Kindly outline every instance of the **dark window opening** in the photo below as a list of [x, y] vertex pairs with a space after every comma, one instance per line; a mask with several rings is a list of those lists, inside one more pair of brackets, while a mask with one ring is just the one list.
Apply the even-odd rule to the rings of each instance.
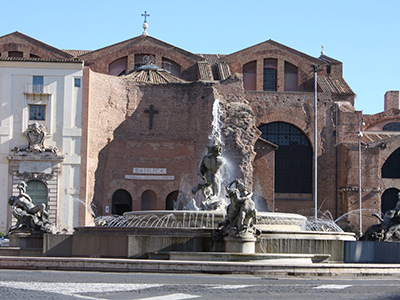
[[151, 210], [155, 210], [156, 208], [156, 206], [157, 196], [155, 192], [151, 190], [147, 190], [143, 192], [141, 199], [141, 209], [142, 211]]
[[33, 120], [44, 121], [45, 119], [46, 109], [46, 105], [29, 105], [29, 120]]
[[243, 79], [244, 89], [247, 90], [256, 90], [256, 61], [253, 61], [243, 65]]
[[23, 52], [17, 51], [9, 51], [8, 53], [8, 57], [15, 57], [22, 58], [23, 56]]
[[120, 76], [125, 75], [127, 72], [127, 57], [123, 57], [114, 61], [109, 64], [109, 69], [108, 73], [109, 75]]
[[385, 162], [381, 169], [382, 177], [383, 178], [400, 178], [400, 148], [399, 148], [393, 152], [388, 158]]
[[134, 60], [135, 62], [135, 69], [145, 65], [155, 64], [155, 58], [153, 55], [147, 54], [135, 54]]
[[165, 205], [166, 210], [174, 210], [175, 208], [179, 210], [182, 210], [186, 204], [187, 203], [187, 199], [186, 197], [181, 191], [177, 190], [172, 192], [167, 196], [166, 201], [166, 207]]
[[276, 91], [277, 89], [277, 70], [275, 69], [264, 69], [264, 75], [263, 90], [266, 91]]
[[123, 189], [118, 189], [120, 190], [115, 191], [112, 197], [112, 209], [111, 213], [114, 215], [123, 215], [123, 213], [127, 212], [132, 211], [132, 199], [131, 195], [127, 191]]
[[33, 93], [43, 93], [44, 87], [44, 77], [42, 76], [33, 76]]
[[302, 132], [300, 129], [290, 124], [282, 122], [276, 122], [264, 125], [263, 125], [258, 128], [262, 131], [261, 137], [279, 146], [279, 147], [275, 153], [275, 193], [312, 193], [312, 160], [313, 154], [311, 146], [307, 137]]
[[162, 68], [167, 71], [171, 73], [171, 74], [175, 76], [180, 77], [180, 69], [181, 69], [180, 65], [173, 61], [163, 57], [162, 60]]
[[297, 91], [298, 81], [298, 68], [295, 66], [287, 62], [285, 62], [285, 76], [284, 81], [285, 79], [284, 86], [284, 90], [287, 91]]
[[398, 189], [394, 188], [390, 188], [386, 190], [385, 191], [382, 195], [381, 202], [381, 211], [383, 214], [389, 210], [391, 210], [395, 208], [397, 203], [399, 200], [398, 193], [400, 192]]
[[385, 131], [400, 131], [400, 123], [394, 122], [390, 123], [389, 123], [383, 126], [382, 130]]
[[275, 59], [264, 59], [264, 63], [263, 82], [263, 90], [266, 91], [277, 91], [277, 60]]
[[74, 87], [81, 87], [81, 79], [79, 78], [75, 78], [74, 81]]

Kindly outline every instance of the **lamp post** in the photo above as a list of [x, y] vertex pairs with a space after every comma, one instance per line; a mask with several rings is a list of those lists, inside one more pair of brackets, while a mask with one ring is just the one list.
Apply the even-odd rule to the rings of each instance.
[[359, 190], [359, 237], [363, 236], [362, 235], [362, 167], [361, 163], [362, 153], [362, 139], [363, 135], [362, 131], [362, 127], [364, 124], [363, 117], [361, 114], [361, 121], [359, 125], [359, 131], [357, 132], [358, 140], [358, 170]]
[[312, 65], [314, 72], [314, 154], [314, 194], [314, 218], [317, 219], [318, 210], [317, 195], [317, 144], [318, 140], [317, 139], [318, 137], [317, 128], [317, 70], [319, 66], [320, 65]]

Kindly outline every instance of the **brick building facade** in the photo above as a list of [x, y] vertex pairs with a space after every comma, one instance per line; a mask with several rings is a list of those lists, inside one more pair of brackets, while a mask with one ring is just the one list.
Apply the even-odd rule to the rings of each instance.
[[[98, 214], [119, 214], [128, 210], [157, 210], [172, 209], [174, 201], [180, 196], [184, 203], [192, 197], [190, 190], [196, 185], [198, 163], [206, 152], [211, 130], [212, 110], [215, 101], [219, 100], [222, 112], [222, 133], [225, 145], [223, 154], [227, 161], [224, 171], [227, 180], [239, 177], [253, 190], [258, 208], [274, 211], [313, 215], [313, 151], [316, 146], [318, 159], [318, 208], [322, 213], [329, 212], [335, 220], [344, 215], [341, 225], [347, 230], [357, 230], [359, 202], [359, 141], [361, 149], [363, 228], [376, 221], [369, 216], [374, 212], [393, 207], [400, 189], [400, 168], [396, 165], [400, 150], [400, 123], [399, 94], [394, 90], [385, 95], [385, 111], [375, 115], [363, 115], [354, 109], [355, 94], [343, 78], [341, 62], [327, 56], [313, 57], [271, 40], [228, 55], [194, 54], [149, 36], [140, 36], [94, 51], [58, 50], [84, 63], [82, 85], [82, 129], [79, 197]], [[314, 65], [318, 65], [318, 94], [317, 145], [314, 145]], [[79, 210], [79, 225], [89, 224], [92, 216], [83, 205]], [[12, 33], [5, 43], [12, 44]], [[9, 54], [2, 50], [2, 58]], [[27, 62], [37, 58], [25, 58]]]

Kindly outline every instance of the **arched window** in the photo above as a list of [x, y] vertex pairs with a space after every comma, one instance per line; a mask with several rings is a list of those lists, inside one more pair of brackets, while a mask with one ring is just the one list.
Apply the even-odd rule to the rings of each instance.
[[312, 149], [308, 139], [299, 128], [287, 123], [281, 122], [275, 122], [258, 127], [262, 132], [261, 137], [279, 146], [279, 147], [275, 153], [275, 193], [312, 193]]
[[387, 211], [395, 208], [398, 201], [399, 201], [398, 194], [400, 192], [398, 189], [394, 188], [390, 188], [386, 190], [385, 191], [382, 195], [381, 202], [381, 212], [384, 213]]
[[141, 199], [141, 209], [142, 211], [147, 210], [155, 210], [156, 208], [156, 203], [157, 197], [155, 192], [151, 190], [147, 190], [143, 192]]
[[383, 178], [400, 178], [400, 148], [399, 148], [393, 152], [388, 158], [385, 162], [381, 169], [382, 177]]
[[127, 57], [123, 57], [114, 61], [109, 64], [109, 69], [108, 74], [110, 75], [119, 76], [123, 75], [127, 73]]
[[263, 90], [265, 91], [277, 91], [277, 60], [275, 59], [264, 59], [264, 69]]
[[33, 203], [36, 205], [43, 203], [47, 205], [48, 197], [48, 190], [47, 185], [43, 182], [39, 180], [31, 180], [27, 182], [27, 187], [26, 192], [31, 198]]
[[134, 59], [135, 65], [135, 69], [140, 67], [144, 65], [153, 64], [155, 64], [155, 59], [154, 55], [148, 54], [135, 54]]
[[180, 69], [181, 69], [180, 65], [173, 61], [163, 57], [162, 60], [162, 68], [164, 69], [173, 75], [177, 77], [179, 77], [181, 76]]
[[130, 193], [123, 189], [119, 189], [113, 193], [112, 200], [112, 212], [110, 213], [117, 215], [123, 215], [123, 213], [130, 211], [132, 211], [132, 198], [130, 194]]
[[22, 58], [23, 56], [23, 52], [19, 51], [9, 51], [8, 53], [8, 57], [18, 57]]
[[298, 68], [295, 66], [287, 62], [285, 62], [285, 67], [284, 76], [285, 74], [284, 81], [285, 79], [284, 86], [284, 90], [287, 91], [297, 91], [298, 79]]
[[243, 65], [243, 79], [244, 89], [247, 90], [256, 90], [256, 61], [253, 61]]
[[391, 122], [393, 123], [389, 123], [383, 126], [382, 130], [385, 131], [400, 131], [400, 123], [396, 122]]

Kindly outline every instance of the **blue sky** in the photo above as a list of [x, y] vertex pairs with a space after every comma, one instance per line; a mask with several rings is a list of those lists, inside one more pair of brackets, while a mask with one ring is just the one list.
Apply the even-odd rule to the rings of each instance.
[[43, 0], [31, 1], [21, 0], [16, 5], [4, 6], [0, 20], [0, 36], [18, 31], [58, 48], [63, 49], [95, 50], [140, 35], [142, 31], [143, 18], [141, 14], [146, 11], [150, 14], [148, 31], [151, 36], [194, 53], [229, 54], [270, 39], [315, 57], [320, 56], [321, 44], [324, 44], [325, 54], [343, 62], [345, 79], [356, 94], [356, 109], [371, 114], [383, 111], [384, 95], [387, 90], [400, 90], [400, 63], [397, 56], [400, 47], [400, 1], [396, 0], [337, 0], [333, 1], [295, 0], [232, 0], [228, 1], [218, 0], [155, 0], [151, 1], [123, 0], [82, 0], [78, 2], [57, 0]]

